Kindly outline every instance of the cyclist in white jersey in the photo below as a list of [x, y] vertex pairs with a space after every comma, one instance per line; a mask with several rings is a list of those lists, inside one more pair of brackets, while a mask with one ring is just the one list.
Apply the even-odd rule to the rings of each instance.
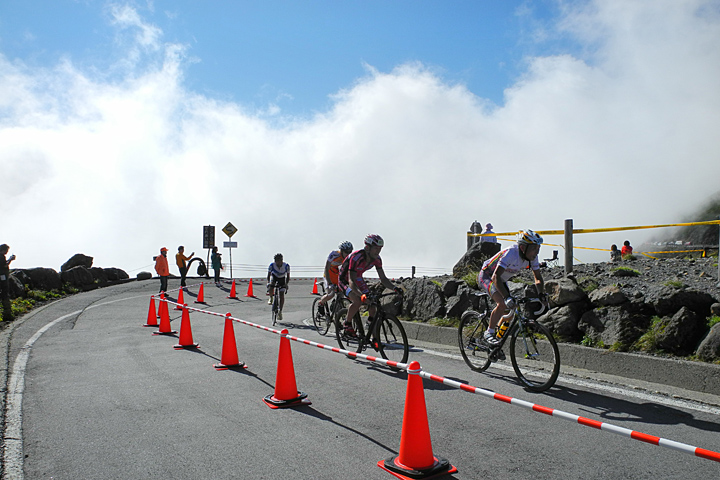
[[282, 320], [282, 310], [284, 305], [285, 293], [287, 291], [290, 278], [290, 266], [283, 261], [283, 255], [279, 253], [274, 256], [274, 262], [269, 265], [267, 277], [267, 293], [270, 297], [267, 304], [272, 304], [272, 301], [275, 287], [279, 288], [279, 305], [278, 320]]
[[478, 275], [478, 284], [482, 285], [496, 303], [496, 307], [491, 314], [488, 328], [483, 337], [487, 343], [494, 345], [498, 343], [495, 330], [501, 318], [507, 311], [515, 306], [514, 300], [511, 296], [506, 282], [513, 276], [525, 268], [531, 268], [535, 278], [535, 285], [539, 296], [544, 297], [544, 281], [541, 274], [538, 258], [540, 246], [543, 242], [542, 237], [531, 230], [521, 231], [517, 234], [517, 244], [500, 252], [484, 263], [482, 268]]

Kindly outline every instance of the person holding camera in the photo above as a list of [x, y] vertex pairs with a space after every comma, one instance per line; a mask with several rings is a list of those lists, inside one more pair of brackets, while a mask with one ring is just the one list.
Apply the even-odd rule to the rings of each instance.
[[0, 296], [2, 301], [3, 315], [3, 321], [12, 321], [13, 319], [9, 293], [9, 264], [17, 257], [13, 254], [8, 258], [5, 257], [9, 250], [9, 246], [3, 243], [0, 247]]

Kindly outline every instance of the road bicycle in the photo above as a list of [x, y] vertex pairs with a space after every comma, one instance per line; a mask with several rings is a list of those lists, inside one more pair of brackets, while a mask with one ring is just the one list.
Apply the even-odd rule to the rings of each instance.
[[325, 314], [319, 314], [318, 309], [318, 304], [320, 300], [325, 293], [324, 283], [321, 282], [322, 294], [314, 299], [312, 306], [312, 317], [313, 323], [317, 331], [322, 335], [326, 335], [331, 327], [335, 325], [335, 319], [341, 310], [348, 307], [351, 301], [338, 289], [336, 289], [336, 293], [332, 300], [325, 305]]
[[273, 287], [274, 291], [271, 306], [272, 326], [275, 326], [280, 312], [279, 306], [280, 304], [280, 290], [284, 288], [287, 293], [287, 285], [283, 287], [278, 286], [276, 282], [269, 284]]
[[[518, 379], [525, 388], [535, 392], [543, 392], [555, 385], [560, 369], [560, 357], [557, 344], [551, 332], [544, 326], [535, 320], [546, 308], [545, 304], [541, 299], [528, 297], [515, 300], [516, 305], [507, 314], [502, 317], [507, 326], [506, 332], [499, 340], [497, 345], [490, 345], [482, 337], [487, 329], [491, 310], [487, 294], [475, 293], [479, 298], [479, 310], [468, 310], [462, 315], [458, 331], [458, 340], [463, 359], [473, 371], [484, 372], [492, 362], [505, 360], [504, 347], [509, 338], [509, 352], [512, 365]], [[541, 305], [539, 310], [533, 311], [534, 305]]]
[[364, 324], [359, 311], [353, 318], [352, 323], [353, 333], [347, 332], [344, 326], [344, 322], [347, 316], [347, 308], [342, 308], [334, 319], [337, 341], [341, 349], [361, 353], [369, 347], [378, 352], [384, 359], [401, 363], [406, 363], [409, 355], [409, 343], [404, 328], [398, 319], [388, 317], [380, 302], [382, 298], [392, 295], [396, 295], [396, 301], [402, 299], [402, 295], [398, 291], [385, 294], [371, 293], [367, 295], [367, 307], [376, 306], [376, 315], [369, 324]]

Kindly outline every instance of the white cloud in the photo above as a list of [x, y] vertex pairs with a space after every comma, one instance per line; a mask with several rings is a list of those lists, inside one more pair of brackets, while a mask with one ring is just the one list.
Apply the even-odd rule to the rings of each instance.
[[[134, 269], [148, 265], [160, 246], [200, 251], [202, 225], [216, 224], [218, 243], [225, 239], [220, 229], [230, 220], [239, 228], [234, 263], [266, 264], [278, 250], [295, 266], [322, 265], [327, 252], [345, 238], [359, 246], [365, 233], [378, 232], [386, 238], [385, 265], [408, 270], [390, 270], [390, 275], [407, 275], [410, 265], [451, 267], [464, 252], [466, 230], [474, 219], [495, 224], [496, 231], [524, 229], [562, 229], [564, 218], [574, 218], [576, 228], [676, 222], [717, 191], [718, 151], [715, 132], [720, 124], [720, 55], [716, 47], [720, 38], [717, 2], [649, 2], [601, 1], [577, 10], [569, 6], [557, 32], [585, 41], [587, 57], [564, 55], [528, 58], [525, 75], [506, 90], [506, 104], [497, 107], [419, 64], [400, 65], [389, 73], [369, 69], [365, 77], [333, 96], [333, 108], [310, 119], [267, 120], [283, 116], [274, 103], [255, 113], [241, 105], [196, 94], [183, 86], [184, 46], [161, 43], [162, 32], [126, 7], [113, 10], [115, 22], [134, 36], [124, 64], [132, 69], [123, 81], [109, 82], [95, 78], [65, 60], [52, 70], [31, 70], [0, 56], [0, 164], [9, 186], [0, 190], [2, 238], [18, 256], [15, 267], [50, 266], [55, 268], [79, 251], [96, 257], [96, 265]], [[577, 238], [575, 244], [605, 248], [628, 237], [637, 245], [644, 235], [634, 233]], [[550, 243], [561, 243], [561, 237], [548, 237]], [[579, 251], [581, 261], [594, 258]]]

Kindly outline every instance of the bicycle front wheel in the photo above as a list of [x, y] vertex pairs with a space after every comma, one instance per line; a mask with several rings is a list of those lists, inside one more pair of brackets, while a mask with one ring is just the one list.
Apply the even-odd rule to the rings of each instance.
[[347, 316], [347, 308], [344, 308], [339, 311], [335, 320], [336, 336], [338, 344], [341, 349], [353, 352], [360, 353], [362, 352], [364, 345], [364, 330], [359, 312], [354, 315], [352, 322], [353, 333], [348, 333], [344, 327], [344, 323]]
[[468, 310], [462, 315], [458, 331], [458, 340], [461, 354], [466, 364], [473, 370], [479, 372], [485, 371], [490, 366], [490, 347], [483, 342], [482, 337], [488, 326], [488, 316], [487, 312], [482, 313], [472, 310]]
[[399, 363], [406, 363], [409, 356], [409, 344], [405, 330], [401, 322], [394, 318], [384, 318], [376, 323], [373, 341], [378, 343], [378, 348], [383, 359]]
[[[330, 322], [326, 315], [319, 315], [318, 308], [318, 304], [320, 300], [320, 296], [314, 299], [312, 307], [312, 317], [313, 323], [317, 331], [322, 335], [326, 335], [330, 325]], [[326, 311], [328, 307], [326, 304]]]
[[510, 353], [512, 365], [521, 384], [531, 391], [538, 392], [546, 391], [555, 384], [560, 370], [560, 357], [557, 344], [551, 333], [546, 327], [535, 321], [523, 321], [521, 326], [520, 322], [512, 333], [510, 340]]
[[272, 326], [275, 326], [276, 324], [279, 311], [279, 305], [277, 293], [273, 298], [272, 309]]

